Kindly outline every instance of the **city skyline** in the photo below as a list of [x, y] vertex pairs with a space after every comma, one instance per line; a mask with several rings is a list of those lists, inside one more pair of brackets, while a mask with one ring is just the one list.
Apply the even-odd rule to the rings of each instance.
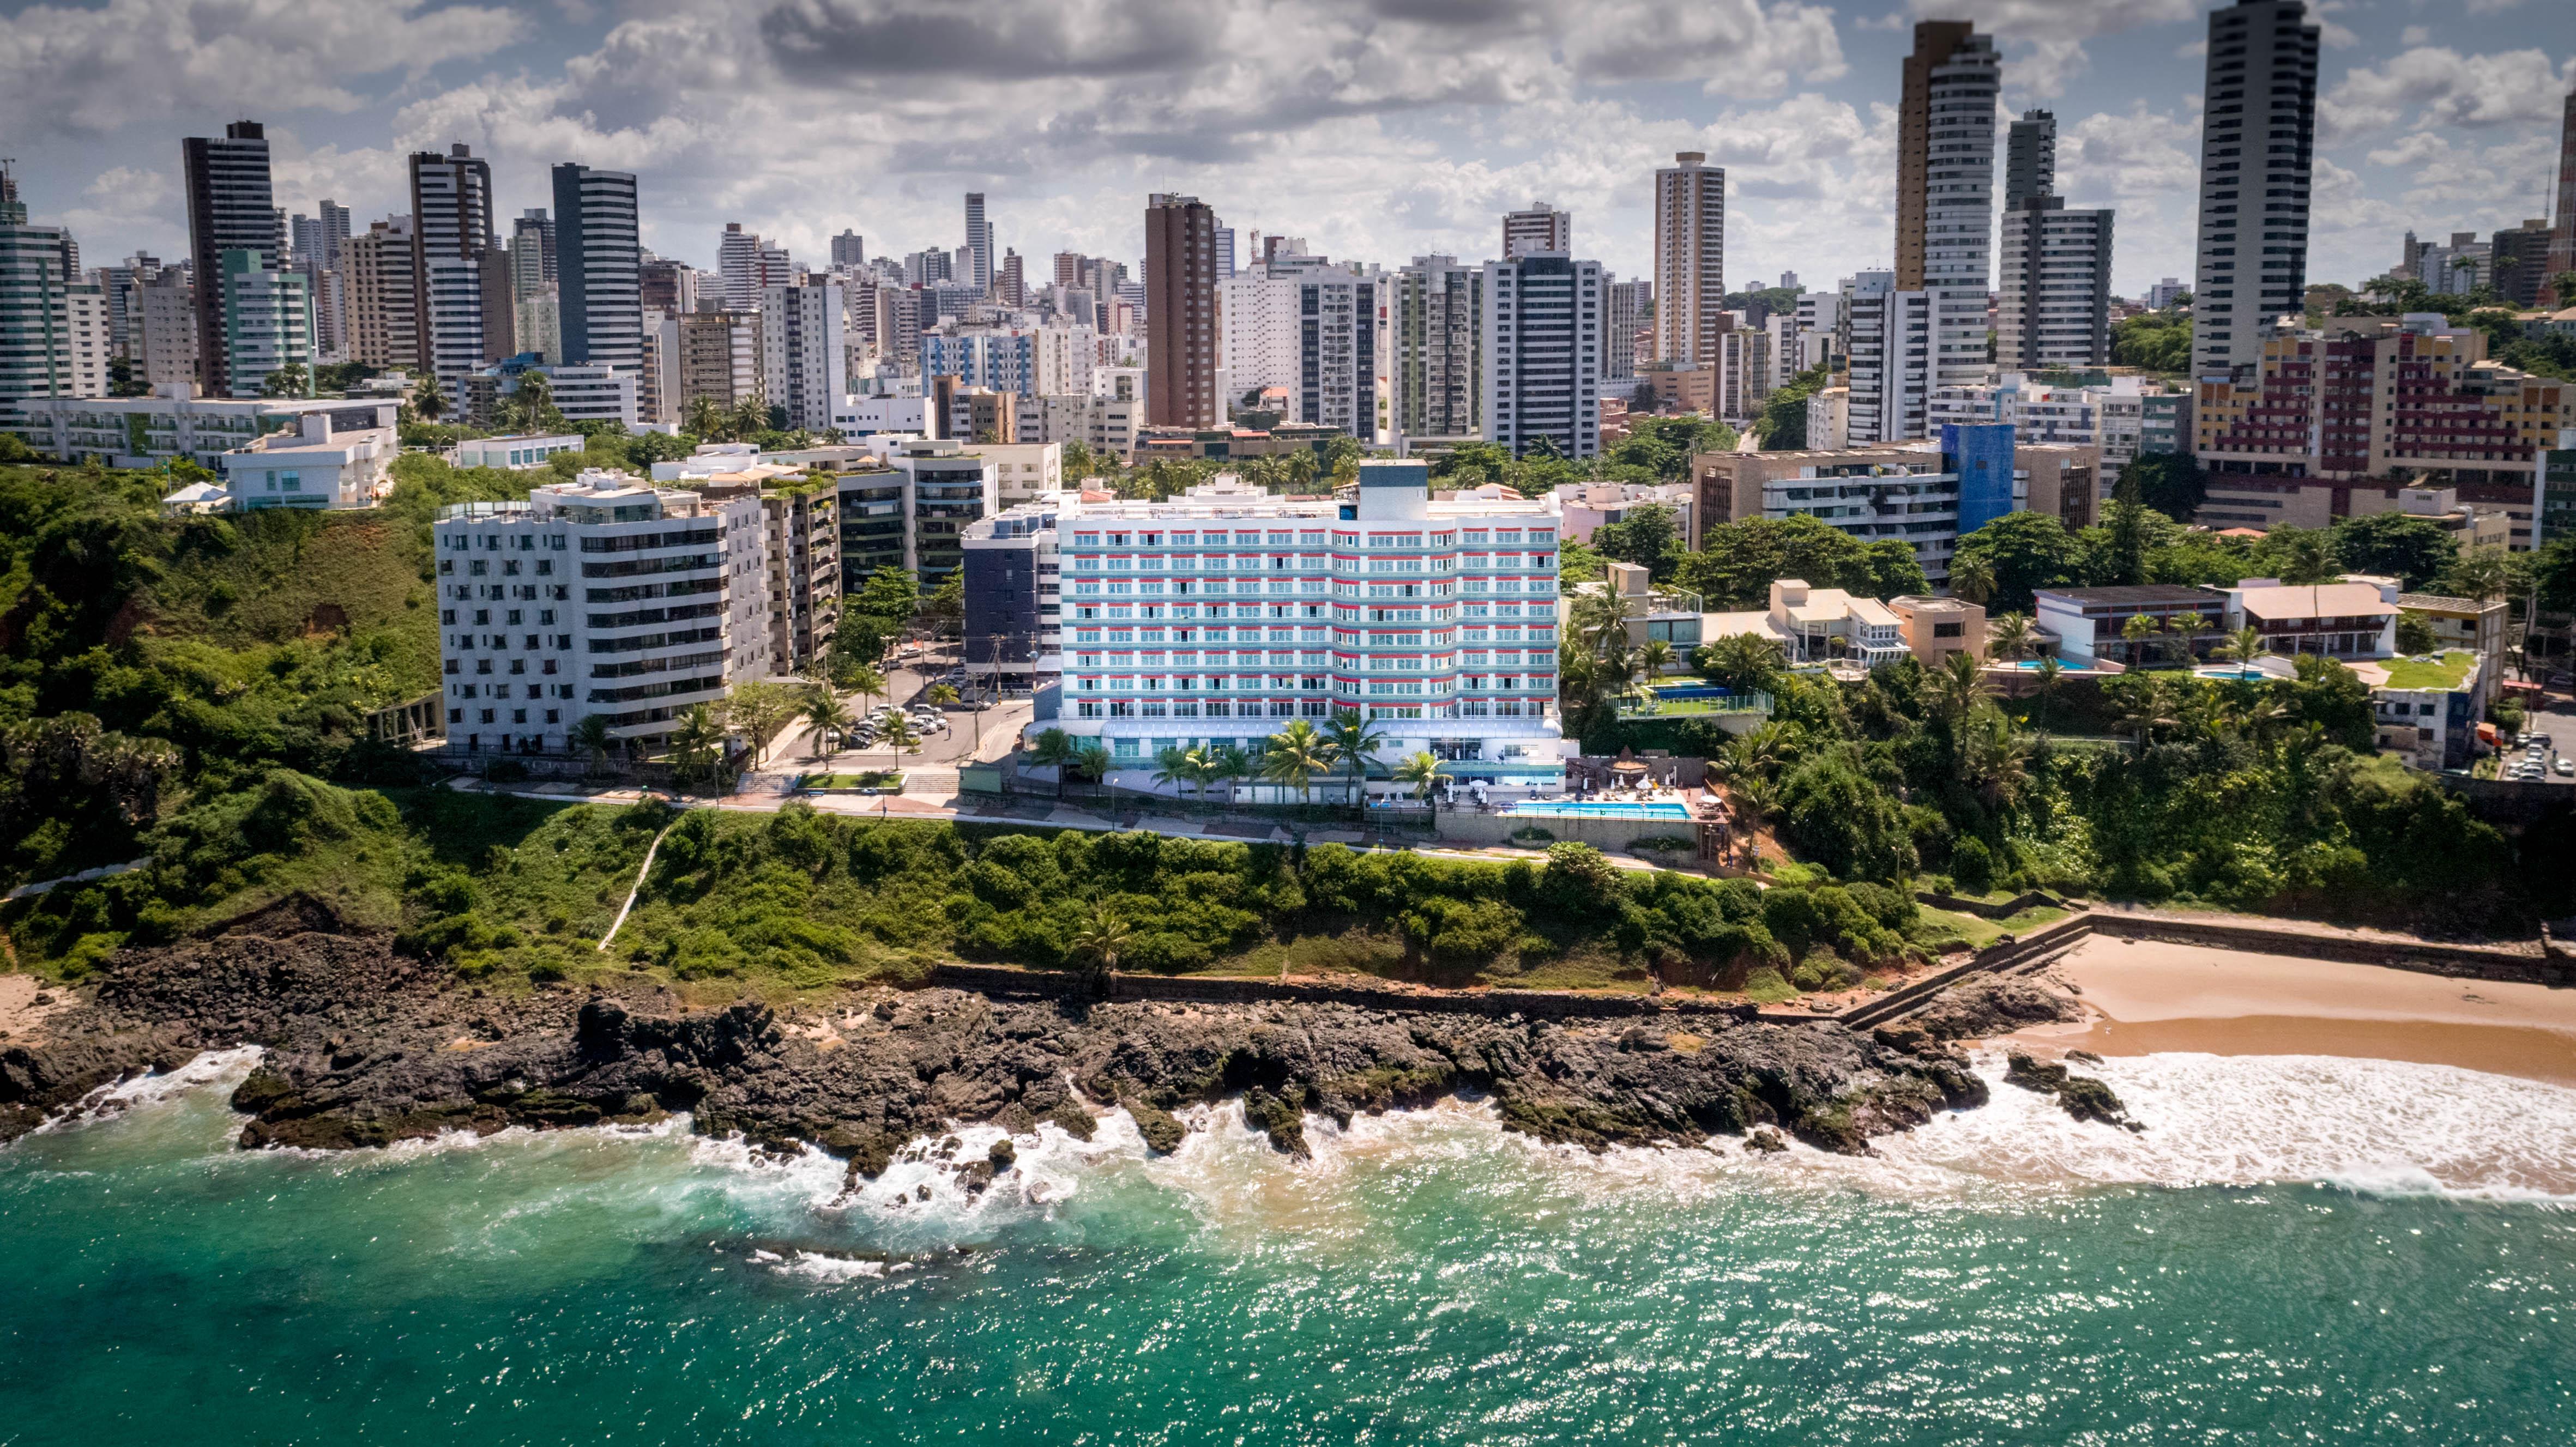
[[[1797, 268], [1814, 284], [1892, 261], [1898, 67], [1918, 17], [1973, 19], [2002, 51], [2001, 118], [2044, 104], [2060, 118], [2059, 189], [2070, 205], [2121, 209], [2114, 290], [2133, 295], [2162, 275], [2190, 275], [2205, 6], [2182, 0], [2124, 7], [1987, 0], [1868, 13], [1742, 0], [1659, 22], [1658, 43], [1626, 54], [1599, 38], [1552, 38], [1512, 5], [1482, 7], [1476, 23], [1376, 20], [1328, 3], [1301, 7], [1308, 25], [1265, 32], [1278, 64], [1255, 72], [1225, 48], [1256, 17], [1242, 8], [1152, 18], [1124, 10], [1092, 24], [1000, 3], [939, 12], [946, 20], [865, 18], [837, 4], [784, 5], [727, 32], [691, 3], [617, 19], [413, 4], [259, 39], [264, 54], [294, 62], [291, 83], [213, 64], [230, 43], [154, 0], [118, 0], [101, 11], [23, 10], [11, 25], [41, 43], [0, 60], [0, 125], [35, 219], [69, 225], [89, 255], [185, 254], [177, 140], [244, 118], [264, 121], [276, 159], [277, 204], [307, 213], [325, 196], [352, 207], [357, 228], [407, 205], [406, 157], [463, 142], [492, 161], [496, 210], [547, 202], [546, 168], [563, 160], [638, 172], [645, 246], [706, 267], [728, 219], [820, 262], [834, 233], [857, 230], [877, 255], [959, 244], [958, 196], [986, 193], [993, 239], [1029, 258], [1064, 249], [1140, 258], [1137, 198], [1148, 189], [1198, 193], [1239, 233], [1293, 231], [1327, 254], [1395, 266], [1421, 253], [1485, 258], [1500, 215], [1541, 195], [1575, 214], [1583, 251], [1625, 278], [1648, 274], [1653, 170], [1678, 149], [1701, 149], [1730, 172], [1729, 284], [1740, 289]], [[2480, 0], [2457, 13], [2408, 4], [2325, 12], [2312, 279], [2358, 282], [2395, 264], [2397, 235], [2504, 227], [2545, 211], [2576, 18], [2534, 0]], [[673, 62], [713, 48], [776, 80], [776, 95], [880, 96], [912, 79], [955, 88], [956, 107], [915, 90], [902, 124], [881, 112], [834, 142], [765, 87], [719, 89]], [[138, 59], [100, 20], [179, 27], [191, 62], [106, 109], [61, 92], [60, 69], [100, 78]], [[1654, 6], [1613, 4], [1607, 20], [1653, 18]], [[993, 79], [1041, 80], [994, 104]], [[1299, 91], [1296, 78], [1336, 77], [1327, 95]]]

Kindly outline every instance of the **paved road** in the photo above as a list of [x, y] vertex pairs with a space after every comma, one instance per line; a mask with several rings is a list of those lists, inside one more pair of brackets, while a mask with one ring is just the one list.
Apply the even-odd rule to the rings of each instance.
[[[2555, 741], [2554, 757], [2576, 757], [2576, 703], [2557, 697], [2547, 710], [2531, 714], [2524, 727], [2531, 732], [2548, 735]], [[2562, 777], [2553, 771], [2547, 775], [2547, 783], [2576, 787], [2576, 777]], [[2524, 757], [2521, 750], [2508, 747], [2503, 756], [2508, 764]]]

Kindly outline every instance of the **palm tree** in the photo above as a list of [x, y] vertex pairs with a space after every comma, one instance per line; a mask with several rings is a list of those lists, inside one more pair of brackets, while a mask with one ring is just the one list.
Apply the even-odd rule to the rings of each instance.
[[826, 757], [836, 754], [854, 722], [846, 706], [834, 691], [827, 687], [816, 687], [809, 697], [803, 716], [812, 728], [816, 744]]
[[435, 372], [425, 373], [412, 398], [413, 411], [426, 421], [434, 423], [448, 409], [448, 399]]
[[1386, 735], [1372, 729], [1364, 715], [1358, 710], [1340, 710], [1332, 716], [1323, 732], [1329, 758], [1339, 763], [1350, 774], [1354, 803], [1365, 803], [1365, 771], [1375, 752], [1390, 741]]
[[1035, 765], [1056, 768], [1056, 796], [1061, 799], [1065, 770], [1075, 756], [1076, 750], [1071, 737], [1063, 729], [1051, 727], [1040, 732], [1032, 742], [1029, 751], [1030, 761]]
[[2184, 615], [2173, 622], [2172, 627], [2181, 639], [2180, 652], [2187, 665], [2194, 657], [2195, 639], [2208, 630], [2210, 621], [2206, 614], [2195, 611]]
[[1105, 901], [1095, 901], [1087, 920], [1068, 943], [1068, 955], [1084, 963], [1083, 977], [1086, 985], [1096, 990], [1105, 989], [1114, 975], [1118, 959], [1133, 941], [1133, 931]]
[[1411, 791], [1417, 799], [1428, 801], [1432, 790], [1439, 776], [1439, 760], [1428, 750], [1416, 752], [1399, 761], [1392, 773], [1397, 782], [1411, 786]]
[[690, 399], [684, 410], [683, 430], [703, 441], [719, 441], [726, 427], [725, 413], [713, 397], [702, 394]]
[[892, 753], [917, 752], [920, 744], [908, 717], [897, 714], [887, 722], [879, 737]]
[[1224, 781], [1227, 785], [1229, 807], [1234, 801], [1235, 781], [1251, 773], [1253, 768], [1251, 759], [1243, 750], [1230, 743], [1208, 751], [1207, 764], [1210, 771], [1210, 781]]
[[587, 715], [574, 725], [568, 735], [568, 742], [588, 755], [592, 771], [603, 769], [614, 740], [607, 718], [603, 715]]
[[961, 696], [955, 687], [943, 683], [935, 685], [925, 694], [925, 700], [936, 707], [957, 703]]
[[1329, 771], [1334, 760], [1333, 744], [1304, 719], [1293, 720], [1278, 734], [1271, 736], [1260, 762], [1260, 776], [1271, 783], [1298, 789], [1302, 800], [1311, 800], [1311, 782], [1316, 775]]
[[883, 673], [873, 666], [856, 665], [843, 669], [839, 682], [841, 686], [856, 694], [863, 708], [867, 700], [884, 693], [887, 685]]
[[2019, 612], [2007, 612], [1990, 623], [1990, 633], [1995, 647], [2001, 650], [2008, 661], [2018, 662], [2038, 646], [2038, 633], [2029, 614]]
[[1733, 688], [1756, 690], [1768, 688], [1786, 665], [1786, 654], [1779, 641], [1764, 634], [1744, 633], [1728, 635], [1699, 650], [1699, 664], [1704, 674]]
[[727, 416], [726, 425], [736, 441], [748, 441], [756, 434], [769, 428], [769, 413], [764, 394], [756, 388], [737, 401]]
[[1987, 706], [1972, 716], [1963, 735], [1956, 759], [1961, 781], [1974, 789], [1989, 808], [2005, 808], [2018, 798], [2028, 779], [2028, 766], [2034, 750], [2031, 740], [2013, 730], [2010, 720], [1998, 710]]
[[2159, 626], [2155, 619], [2143, 613], [2131, 616], [2122, 626], [2121, 637], [2131, 645], [2131, 667], [2141, 666], [2147, 641], [2157, 634]]
[[1949, 576], [1949, 587], [1954, 596], [1982, 605], [1992, 597], [1998, 582], [1992, 562], [1980, 552], [1953, 558]]
[[673, 732], [673, 759], [676, 773], [685, 778], [703, 779], [712, 776], [722, 762], [723, 727], [710, 706], [702, 703], [691, 707], [682, 717], [679, 728]]
[[1192, 754], [1176, 746], [1165, 746], [1155, 754], [1156, 770], [1151, 776], [1152, 782], [1159, 786], [1175, 786], [1186, 796], [1188, 786], [1196, 781]]
[[2110, 689], [2119, 724], [2134, 735], [2136, 753], [2142, 756], [2154, 730], [2178, 725], [2175, 689], [2185, 686], [2185, 681], [2162, 675], [2130, 675], [2121, 680], [2114, 680]]
[[1929, 701], [1934, 716], [1943, 720], [1955, 733], [1976, 705], [1991, 695], [1994, 687], [1984, 678], [1980, 661], [1964, 649], [1944, 656], [1942, 664], [1929, 681]]
[[2258, 628], [2248, 625], [2234, 632], [2219, 649], [2219, 655], [2227, 661], [2237, 664], [2239, 680], [2252, 676], [2251, 663], [2268, 653], [2268, 643]]
[[2060, 687], [2065, 669], [2061, 661], [2054, 657], [2043, 659], [2038, 670], [2041, 702], [2041, 715], [2044, 720], [2052, 714], [2054, 696]]
[[1639, 671], [1650, 684], [1669, 670], [1674, 654], [1670, 641], [1657, 638], [1650, 638], [1637, 647], [1636, 659]]
[[1068, 762], [1069, 768], [1088, 777], [1095, 785], [1105, 785], [1106, 775], [1116, 766], [1107, 745], [1095, 738], [1083, 742], [1073, 750]]
[[2466, 551], [2450, 569], [2447, 581], [2449, 587], [2460, 595], [2482, 603], [2506, 596], [2512, 585], [2512, 566], [2503, 548], [2483, 547]]

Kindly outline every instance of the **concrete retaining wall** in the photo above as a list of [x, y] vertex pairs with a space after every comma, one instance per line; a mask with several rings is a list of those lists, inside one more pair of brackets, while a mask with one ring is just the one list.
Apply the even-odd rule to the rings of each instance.
[[[1670, 997], [1499, 989], [1452, 991], [1419, 991], [1387, 986], [1200, 976], [1165, 976], [1122, 973], [1114, 977], [1108, 998], [1233, 1004], [1275, 1002], [1336, 1003], [1381, 1010], [1544, 1017], [1629, 1017], [1672, 1014], [1751, 1019], [1755, 1007]], [[1089, 993], [1080, 976], [1071, 973], [1029, 970], [1010, 966], [957, 963], [935, 966], [932, 984], [996, 995], [1078, 998]]]
[[2081, 917], [2095, 933], [2121, 938], [2156, 940], [2240, 951], [2375, 965], [2446, 975], [2576, 987], [2576, 966], [2562, 959], [2484, 946], [2318, 934], [2241, 919], [2194, 919], [2097, 911]]
[[1620, 852], [1639, 839], [1662, 836], [1693, 839], [1698, 825], [1690, 819], [1636, 819], [1574, 816], [1556, 817], [1445, 811], [1438, 816], [1437, 831], [1442, 841], [1470, 845], [1502, 845], [1530, 843], [1511, 838], [1514, 833], [1534, 827], [1554, 836], [1552, 840], [1534, 841], [1534, 847], [1544, 848], [1547, 843], [1572, 841], [1591, 844], [1607, 852]]

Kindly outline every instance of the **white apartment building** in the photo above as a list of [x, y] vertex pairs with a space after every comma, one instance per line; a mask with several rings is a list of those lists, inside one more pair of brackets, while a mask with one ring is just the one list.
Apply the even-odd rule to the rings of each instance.
[[1271, 495], [1225, 477], [1165, 501], [1067, 502], [1055, 523], [1063, 592], [1062, 728], [1108, 746], [1120, 787], [1149, 788], [1153, 757], [1164, 747], [1227, 743], [1254, 750], [1294, 718], [1321, 724], [1339, 711], [1358, 711], [1389, 738], [1372, 791], [1388, 789], [1383, 769], [1417, 750], [1436, 753], [1454, 777], [1554, 791], [1568, 747], [1556, 720], [1558, 514], [1553, 500], [1484, 495], [1434, 501], [1425, 463], [1363, 461], [1354, 499]]
[[535, 369], [548, 377], [555, 405], [568, 422], [615, 421], [632, 430], [641, 425], [637, 369], [594, 365], [549, 365]]
[[1064, 484], [1061, 441], [1045, 441], [1033, 443], [993, 444], [973, 444], [962, 449], [968, 455], [979, 456], [989, 463], [995, 484], [997, 507], [1007, 509], [1035, 501], [1040, 496], [1061, 490]]
[[31, 399], [21, 402], [15, 430], [36, 452], [74, 464], [94, 459], [117, 469], [146, 470], [177, 456], [220, 471], [222, 454], [247, 446], [268, 433], [302, 430], [309, 413], [336, 414], [332, 427], [342, 430], [394, 426], [394, 401], [319, 399], [213, 399], [194, 396], [194, 384], [178, 381], [147, 398]]
[[464, 504], [443, 509], [433, 528], [450, 748], [473, 752], [566, 752], [571, 730], [589, 715], [604, 717], [613, 737], [650, 747], [667, 736], [692, 706], [723, 699], [734, 682], [771, 673], [763, 511], [756, 495], [712, 503], [693, 492], [657, 488], [620, 473], [592, 470], [573, 482], [536, 487], [526, 502]]
[[234, 396], [256, 397], [271, 374], [291, 365], [306, 367], [306, 391], [310, 389], [315, 329], [308, 279], [303, 273], [263, 266], [258, 251], [230, 250], [222, 253], [216, 283], [219, 288], [226, 370]]
[[143, 382], [157, 393], [163, 386], [195, 382], [197, 371], [196, 317], [193, 286], [162, 281], [133, 291], [133, 323], [137, 355], [142, 363]]
[[839, 283], [821, 280], [792, 284], [772, 284], [763, 291], [759, 316], [763, 393], [769, 405], [785, 408], [788, 428], [821, 431], [831, 427], [834, 407], [847, 396], [844, 292]]
[[455, 466], [462, 468], [484, 467], [507, 470], [529, 470], [546, 467], [551, 457], [562, 452], [583, 452], [587, 439], [579, 434], [517, 434], [464, 440], [458, 444]]
[[2140, 453], [2145, 397], [2151, 384], [2136, 376], [2114, 376], [2108, 386], [2076, 387], [2041, 383], [2020, 372], [2006, 372], [1993, 384], [1934, 388], [1926, 410], [1929, 434], [1937, 436], [1943, 423], [2013, 423], [2016, 445], [2055, 444], [2096, 447], [2101, 450], [2100, 496], [2107, 499], [2123, 468]]
[[1652, 305], [1652, 284], [1645, 280], [1618, 282], [1605, 271], [1605, 320], [1603, 374], [1605, 381], [1633, 382], [1637, 374], [1639, 339], [1646, 327], [1646, 316]]
[[1502, 259], [1508, 262], [1526, 255], [1541, 253], [1571, 254], [1571, 212], [1555, 209], [1548, 201], [1534, 201], [1528, 209], [1506, 213], [1502, 225]]
[[390, 464], [400, 450], [392, 406], [342, 404], [335, 408], [304, 411], [293, 429], [270, 432], [219, 456], [216, 463], [233, 508], [246, 510], [274, 508], [345, 509], [376, 507], [391, 490]]
[[1040, 396], [1089, 394], [1097, 361], [1097, 336], [1092, 326], [1052, 324], [1033, 329], [1035, 393]]
[[925, 434], [928, 430], [927, 400], [919, 395], [905, 396], [853, 395], [842, 399], [833, 410], [831, 426], [845, 437], [857, 437], [879, 433]]
[[1289, 420], [1338, 427], [1367, 445], [1383, 441], [1391, 422], [1391, 330], [1394, 284], [1382, 273], [1329, 264], [1318, 257], [1282, 254], [1219, 283], [1220, 383], [1231, 407], [1248, 394], [1274, 387], [1284, 390], [1292, 402]]
[[1893, 272], [1871, 271], [1857, 274], [1850, 294], [1850, 388], [1847, 431], [1850, 445], [1872, 445], [1927, 437], [1928, 397], [1936, 382], [1934, 359], [1937, 299], [1931, 290], [1897, 291]]
[[1481, 342], [1482, 436], [1521, 455], [1537, 440], [1547, 438], [1566, 459], [1584, 459], [1599, 453], [1601, 364], [1604, 276], [1599, 263], [1553, 254], [1532, 254], [1511, 262], [1488, 262], [1484, 268], [1485, 315]]

